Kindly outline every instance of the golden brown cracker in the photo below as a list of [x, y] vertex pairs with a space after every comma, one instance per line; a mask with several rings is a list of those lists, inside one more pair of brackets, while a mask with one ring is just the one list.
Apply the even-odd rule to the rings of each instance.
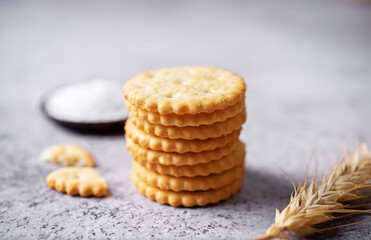
[[99, 175], [93, 168], [89, 167], [65, 167], [54, 171], [47, 176], [47, 183], [50, 187], [55, 189], [60, 192], [64, 192], [70, 195], [79, 195], [84, 197], [91, 196], [101, 197], [106, 196], [107, 185], [104, 178]]
[[178, 192], [181, 191], [194, 191], [214, 189], [220, 188], [233, 182], [237, 178], [241, 177], [245, 171], [243, 164], [238, 165], [233, 168], [223, 172], [219, 174], [212, 174], [208, 176], [188, 177], [175, 177], [167, 175], [162, 175], [155, 172], [149, 170], [142, 166], [137, 162], [133, 161], [132, 171], [141, 179], [148, 184], [163, 190], [169, 190]]
[[194, 140], [172, 139], [161, 138], [151, 135], [149, 135], [142, 131], [132, 124], [130, 117], [126, 122], [125, 126], [126, 138], [130, 138], [134, 142], [142, 147], [147, 148], [158, 151], [171, 152], [183, 153], [192, 152], [199, 152], [212, 150], [217, 148], [222, 147], [233, 141], [237, 139], [240, 133], [241, 129], [236, 130], [228, 135], [217, 138], [213, 138], [205, 140]]
[[136, 107], [132, 105], [126, 101], [126, 105], [131, 115], [136, 117], [142, 120], [147, 121], [153, 124], [159, 124], [165, 126], [175, 126], [180, 127], [193, 126], [210, 125], [219, 122], [223, 122], [230, 118], [234, 117], [245, 109], [245, 102], [243, 98], [241, 101], [223, 110], [217, 110], [213, 112], [209, 113], [202, 113], [194, 115], [192, 114], [186, 114], [182, 115], [172, 114], [162, 115], [156, 112], [149, 112], [145, 110]]
[[210, 138], [217, 138], [231, 133], [234, 131], [239, 129], [246, 119], [246, 112], [245, 110], [240, 113], [234, 117], [222, 122], [215, 123], [211, 125], [205, 125], [194, 127], [185, 127], [165, 126], [158, 124], [153, 124], [147, 121], [141, 120], [136, 117], [130, 117], [131, 123], [141, 130], [150, 135], [158, 136], [162, 138], [191, 140], [196, 139], [204, 140]]
[[52, 146], [47, 148], [43, 150], [40, 156], [41, 160], [46, 162], [50, 162], [66, 166], [88, 166], [93, 167], [95, 164], [93, 157], [82, 147], [74, 143], [68, 143], [62, 144]]
[[142, 73], [130, 79], [123, 88], [123, 95], [128, 102], [138, 108], [144, 109], [150, 112], [157, 112], [161, 114], [190, 114], [209, 113], [218, 110], [222, 110], [237, 103], [244, 98], [246, 87], [242, 78], [235, 74], [225, 70], [213, 67], [208, 67], [197, 66], [193, 67], [178, 67], [155, 70], [148, 72]]
[[196, 153], [191, 152], [182, 154], [176, 153], [170, 153], [158, 151], [151, 150], [140, 146], [132, 141], [131, 139], [126, 137], [126, 146], [131, 153], [135, 158], [139, 158], [154, 164], [171, 165], [179, 166], [200, 164], [209, 162], [220, 159], [234, 151], [238, 142], [238, 140], [233, 141], [222, 147], [213, 150]]
[[222, 172], [230, 169], [234, 167], [243, 163], [245, 156], [245, 145], [241, 142], [239, 142], [235, 151], [228, 155], [218, 160], [212, 161], [208, 163], [203, 163], [192, 165], [179, 166], [171, 165], [154, 164], [148, 161], [138, 157], [133, 156], [135, 161], [136, 161], [144, 167], [150, 170], [158, 173], [164, 175], [168, 175], [176, 177], [187, 177], [204, 176], [208, 176], [211, 174], [218, 174]]
[[218, 189], [203, 191], [190, 192], [186, 191], [177, 192], [171, 191], [163, 190], [153, 187], [141, 180], [134, 174], [132, 174], [131, 179], [134, 184], [137, 188], [141, 194], [147, 197], [152, 200], [154, 200], [161, 204], [168, 204], [175, 207], [180, 206], [190, 207], [195, 206], [204, 206], [210, 204], [218, 203], [219, 201], [227, 199], [238, 192], [238, 190], [242, 187], [243, 181], [243, 177], [240, 177], [230, 184]]

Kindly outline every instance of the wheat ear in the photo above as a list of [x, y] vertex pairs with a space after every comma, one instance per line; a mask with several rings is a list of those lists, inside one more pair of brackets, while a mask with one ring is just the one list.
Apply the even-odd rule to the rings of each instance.
[[288, 231], [300, 236], [308, 236], [331, 228], [318, 230], [315, 225], [339, 218], [332, 215], [335, 213], [341, 213], [345, 216], [360, 213], [371, 213], [370, 210], [360, 210], [354, 209], [357, 205], [350, 203], [345, 204], [344, 201], [350, 201], [365, 197], [355, 191], [361, 189], [367, 189], [371, 188], [371, 183], [366, 182], [371, 179], [371, 155], [368, 151], [366, 144], [362, 144], [357, 149], [353, 155], [345, 154], [341, 162], [335, 164], [332, 172], [329, 176], [324, 175], [319, 186], [315, 182], [315, 175], [307, 187], [307, 176], [303, 184], [299, 184], [292, 195], [288, 205], [281, 213], [277, 208], [276, 211], [275, 221], [266, 232], [266, 234], [258, 239], [271, 239], [275, 238], [284, 239], [289, 239]]

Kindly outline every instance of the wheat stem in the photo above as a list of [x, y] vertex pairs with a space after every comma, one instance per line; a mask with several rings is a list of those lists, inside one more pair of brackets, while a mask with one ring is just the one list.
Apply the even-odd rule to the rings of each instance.
[[371, 221], [371, 219], [367, 219], [365, 220], [356, 222], [347, 224], [345, 224], [329, 228], [321, 229], [320, 228], [319, 232], [322, 232], [335, 229], [344, 227], [349, 226], [355, 225], [363, 223], [370, 221]]

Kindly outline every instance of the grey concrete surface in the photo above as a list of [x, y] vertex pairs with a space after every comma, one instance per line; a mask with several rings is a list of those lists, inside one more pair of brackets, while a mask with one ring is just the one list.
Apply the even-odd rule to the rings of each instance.
[[[279, 1], [147, 1], [124, 2], [112, 1], [0, 1], [0, 239], [241, 239], [250, 239], [261, 235], [273, 221], [275, 208], [281, 209], [287, 204], [292, 188], [282, 169], [297, 182], [303, 178], [306, 164], [310, 163], [309, 172], [313, 172], [316, 158], [320, 173], [330, 172], [333, 161], [339, 160], [344, 142], [353, 150], [357, 140], [371, 142], [371, 4], [347, 1]], [[104, 77], [125, 82], [129, 77], [146, 70], [177, 65], [209, 65], [222, 67], [238, 73], [244, 77], [248, 86], [247, 94], [248, 120], [240, 137], [248, 146], [244, 187], [236, 196], [219, 204], [201, 208], [175, 208], [158, 204], [141, 196], [129, 181], [131, 161], [123, 136], [101, 136], [77, 134], [56, 126], [43, 117], [39, 109], [40, 98], [47, 91], [62, 83], [98, 77]], [[44, 181], [47, 174], [59, 166], [40, 162], [38, 156], [42, 149], [54, 143], [78, 142], [93, 153], [97, 162], [97, 170], [107, 179], [111, 196], [102, 199], [71, 197], [49, 189]], [[312, 239], [371, 239], [371, 230], [370, 222], [317, 235]], [[369, 216], [359, 216], [337, 224], [367, 219]]]

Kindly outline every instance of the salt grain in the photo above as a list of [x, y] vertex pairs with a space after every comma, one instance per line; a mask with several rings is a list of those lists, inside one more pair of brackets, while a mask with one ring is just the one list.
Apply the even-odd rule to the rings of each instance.
[[101, 79], [97, 79], [93, 80], [71, 84], [60, 88], [52, 93], [46, 101], [45, 104], [45, 111], [52, 117], [58, 120], [81, 123], [99, 123], [121, 121], [127, 118], [128, 112], [126, 109], [121, 92], [122, 85], [117, 82]]

